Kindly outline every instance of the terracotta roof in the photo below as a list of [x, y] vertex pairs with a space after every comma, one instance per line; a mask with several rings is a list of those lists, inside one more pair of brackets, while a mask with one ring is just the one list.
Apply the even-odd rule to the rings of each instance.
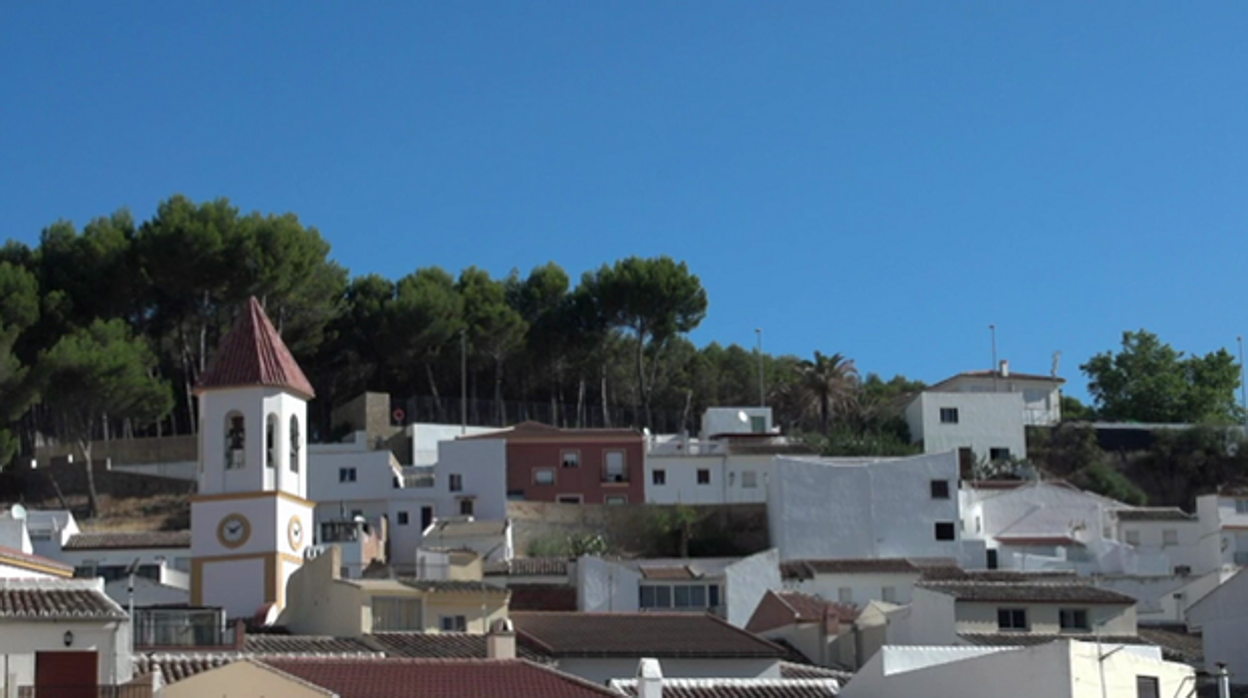
[[1164, 659], [1200, 666], [1204, 665], [1204, 651], [1201, 634], [1189, 632], [1185, 624], [1140, 624], [1138, 628], [1138, 634], [1141, 639], [1162, 647]]
[[328, 689], [342, 698], [408, 698], [412, 696], [436, 696], [443, 698], [581, 698], [618, 695], [601, 686], [522, 660], [496, 660], [474, 659], [450, 660], [389, 659], [371, 660], [337, 659], [301, 660], [297, 659], [264, 659], [264, 663], [315, 685]]
[[830, 678], [837, 679], [843, 687], [854, 675], [851, 671], [798, 663], [783, 661], [780, 667], [780, 674], [782, 678]]
[[960, 378], [998, 378], [1003, 381], [1013, 380], [1055, 382], [1061, 384], [1066, 383], [1065, 379], [1049, 375], [1022, 373], [1011, 371], [1006, 375], [1002, 375], [998, 370], [977, 370], [958, 373], [924, 389], [928, 391], [933, 391], [946, 384]]
[[504, 595], [508, 593], [508, 588], [497, 586], [480, 581], [470, 580], [424, 580], [412, 578], [399, 578], [398, 581], [407, 586], [425, 591], [436, 593], [460, 593], [469, 592], [479, 594]]
[[[789, 679], [784, 678], [663, 678], [662, 683], [662, 695], [666, 698], [829, 698], [839, 694], [839, 683], [836, 679], [822, 678]], [[626, 696], [637, 696], [637, 679], [612, 679], [608, 685]]]
[[374, 655], [378, 650], [357, 638], [327, 636], [323, 635], [296, 635], [249, 633], [245, 635], [245, 651], [255, 654], [305, 654], [328, 655], [359, 654]]
[[0, 546], [0, 564], [36, 571], [44, 571], [51, 574], [55, 574], [65, 577], [73, 577], [73, 567], [52, 559], [36, 555], [26, 553], [20, 550], [3, 546]]
[[702, 658], [781, 658], [786, 654], [779, 646], [709, 614], [683, 613], [616, 613], [522, 612], [511, 614], [519, 639], [536, 651], [553, 657]]
[[457, 437], [461, 440], [501, 439], [518, 441], [535, 440], [640, 440], [643, 434], [633, 429], [590, 429], [560, 428], [534, 421], [525, 421], [506, 429], [480, 434]]
[[316, 395], [313, 388], [275, 329], [256, 298], [251, 296], [245, 309], [232, 329], [223, 339], [207, 370], [198, 384], [197, 389], [255, 386], [267, 386], [287, 389], [309, 400]]
[[160, 671], [165, 683], [175, 683], [205, 671], [229, 664], [242, 658], [242, 655], [225, 653], [200, 653], [191, 655], [145, 655], [135, 656], [133, 660], [134, 672], [137, 675], [151, 674]]
[[958, 569], [956, 561], [950, 558], [846, 558], [842, 559], [798, 559], [781, 563], [781, 574], [783, 578], [794, 579], [811, 579], [816, 574], [864, 574], [895, 573], [900, 574], [924, 572], [931, 569]]
[[1114, 511], [1119, 521], [1195, 521], [1196, 517], [1176, 507], [1145, 507], [1147, 508], [1119, 509]]
[[[399, 658], [442, 659], [483, 659], [487, 657], [487, 636], [479, 634], [446, 632], [440, 633], [406, 632], [383, 632], [364, 636], [366, 642], [392, 657]], [[546, 660], [543, 656], [517, 644], [517, 658], [541, 662]]]
[[930, 582], [941, 581], [975, 581], [980, 582], [1045, 583], [1062, 582], [1070, 583], [1078, 581], [1078, 574], [1071, 570], [1045, 570], [1029, 571], [1007, 570], [963, 570], [954, 566], [953, 568], [930, 568], [923, 571], [921, 580]]
[[916, 586], [951, 596], [960, 601], [979, 602], [1083, 603], [1098, 604], [1135, 605], [1136, 600], [1129, 596], [1113, 591], [1080, 584], [1060, 583], [1033, 583], [966, 581], [944, 581], [940, 582], [921, 582]]
[[539, 557], [535, 558], [515, 558], [504, 561], [488, 561], [483, 563], [483, 574], [487, 576], [500, 576], [504, 575], [525, 576], [563, 576], [568, 575], [569, 559], [561, 557]]
[[[963, 633], [958, 636], [970, 645], [1011, 647], [1020, 646], [1032, 646], [1045, 644], [1056, 641], [1074, 639], [1092, 641], [1096, 637], [1089, 633], [1075, 635], [1069, 634], [1036, 634], [1020, 633]], [[1149, 645], [1150, 643], [1137, 636], [1101, 636], [1100, 641], [1104, 643], [1131, 645]]]
[[774, 593], [794, 610], [796, 622], [822, 622], [826, 614], [836, 618], [840, 622], [851, 623], [857, 618], [857, 611], [852, 607], [828, 601], [815, 595], [794, 591], [780, 591]]
[[1003, 544], [1014, 546], [1083, 546], [1081, 542], [1069, 536], [1053, 535], [999, 535], [994, 538]]
[[506, 587], [512, 592], [507, 606], [510, 611], [577, 611], [577, 590], [575, 586], [546, 584], [511, 584]]
[[80, 619], [101, 620], [115, 620], [127, 618], [124, 610], [104, 593], [102, 580], [62, 579], [0, 579], [0, 618], [36, 620]]
[[654, 580], [691, 580], [699, 577], [687, 566], [643, 566], [640, 567], [640, 571], [643, 578]]
[[78, 533], [70, 537], [62, 550], [140, 549], [159, 548], [189, 548], [191, 544], [191, 530], [179, 531], [122, 531]]

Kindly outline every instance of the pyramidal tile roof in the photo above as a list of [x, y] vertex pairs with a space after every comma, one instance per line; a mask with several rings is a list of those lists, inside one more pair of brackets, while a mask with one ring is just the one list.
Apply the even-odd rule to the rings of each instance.
[[251, 386], [268, 386], [288, 389], [308, 399], [315, 396], [313, 388], [268, 318], [258, 300], [254, 296], [249, 299], [247, 307], [231, 330], [222, 341], [217, 353], [199, 383], [198, 390], [217, 388]]

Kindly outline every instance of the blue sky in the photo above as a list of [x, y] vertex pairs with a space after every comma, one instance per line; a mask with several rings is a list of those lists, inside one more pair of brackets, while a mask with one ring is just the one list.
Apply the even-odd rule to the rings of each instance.
[[1248, 328], [1241, 306], [1248, 180], [1247, 5], [1101, 2], [716, 2], [414, 3], [8, 3], [0, 15], [0, 236], [35, 243], [42, 228], [60, 217], [79, 223], [127, 206], [142, 220], [174, 192], [200, 200], [226, 196], [243, 209], [295, 213], [324, 234], [351, 272], [400, 276], [426, 264], [457, 271], [474, 263], [498, 275], [555, 260], [574, 275], [623, 256], [666, 254], [687, 261], [708, 289], [712, 307], [695, 341], [752, 344], [760, 326], [769, 352], [844, 352], [866, 370], [929, 380], [990, 365], [989, 323], [997, 324], [1000, 353], [1016, 371], [1046, 372], [1057, 349], [1073, 395], [1085, 389], [1077, 366], [1095, 352], [1116, 347], [1122, 330], [1146, 327], [1181, 349], [1203, 353], [1235, 342]]

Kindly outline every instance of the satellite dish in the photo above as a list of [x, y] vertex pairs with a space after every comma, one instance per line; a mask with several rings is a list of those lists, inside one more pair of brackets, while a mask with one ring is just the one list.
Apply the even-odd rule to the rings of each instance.
[[22, 504], [14, 504], [10, 509], [10, 518], [17, 520], [22, 520], [27, 518], [27, 510]]
[[749, 423], [749, 417], [744, 410], [740, 410], [737, 414], [738, 420], [744, 424]]

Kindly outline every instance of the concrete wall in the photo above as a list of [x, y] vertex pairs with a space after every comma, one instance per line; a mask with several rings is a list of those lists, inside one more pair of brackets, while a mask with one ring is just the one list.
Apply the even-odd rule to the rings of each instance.
[[[1194, 521], [1118, 521], [1116, 540], [1126, 544], [1132, 532], [1137, 536], [1140, 544], [1133, 546], [1139, 554], [1165, 556], [1168, 560], [1171, 571], [1177, 566], [1185, 566], [1194, 572], [1200, 569], [1202, 561], [1200, 550], [1200, 522]], [[1167, 531], [1177, 538], [1177, 544], [1165, 544]]]
[[1200, 568], [1196, 572], [1206, 572], [1228, 564], [1248, 564], [1248, 513], [1238, 513], [1235, 498], [1216, 495], [1206, 495], [1197, 498], [1197, 514], [1200, 524]]
[[1189, 608], [1187, 616], [1189, 627], [1202, 631], [1204, 655], [1207, 667], [1217, 662], [1225, 662], [1233, 676], [1248, 677], [1248, 574], [1241, 569], [1221, 585]]
[[725, 570], [725, 580], [723, 594], [726, 599], [725, 620], [738, 627], [745, 627], [765, 594], [769, 591], [782, 588], [779, 570], [779, 554], [777, 550], [771, 549], [745, 558], [730, 565]]
[[[960, 557], [962, 547], [959, 542], [958, 461], [953, 452], [889, 460], [846, 462], [808, 458], [778, 457], [768, 507], [773, 543], [779, 549], [781, 558]], [[951, 497], [937, 500], [931, 496], [931, 480], [946, 480]], [[938, 541], [935, 537], [936, 522], [952, 524], [954, 540]]]
[[770, 432], [773, 427], [773, 417], [771, 407], [723, 407], [707, 409], [702, 418], [700, 438], [705, 439], [718, 435], [759, 433], [752, 427], [756, 418], [762, 418], [764, 422], [763, 432]]
[[[639, 590], [641, 578], [640, 573], [627, 567], [592, 556], [582, 556], [576, 563], [578, 610], [584, 612], [635, 612], [639, 610]], [[626, 678], [627, 675], [606, 677], [609, 678]]]
[[1138, 623], [1185, 623], [1188, 609], [1234, 574], [1232, 568], [1223, 568], [1203, 575], [1175, 576], [1102, 575], [1092, 579], [1096, 586], [1128, 595], [1137, 600], [1136, 612]]
[[[713, 659], [684, 659], [662, 658], [662, 670], [664, 678], [780, 678], [779, 660], [774, 659], [745, 659], [735, 658]], [[558, 660], [555, 669], [574, 675], [603, 686], [611, 679], [623, 679], [634, 678], [642, 655], [634, 658], [563, 658]]]
[[[197, 460], [197, 437], [193, 435], [98, 441], [92, 442], [92, 457], [101, 461], [111, 460], [114, 465], [132, 465], [183, 462], [193, 462]], [[82, 458], [76, 444], [62, 443], [53, 443], [36, 447], [35, 458], [40, 468], [46, 467], [56, 460], [71, 456], [76, 462]]]
[[469, 426], [465, 429], [459, 425], [436, 424], [426, 423], [417, 423], [407, 426], [407, 434], [411, 441], [413, 456], [412, 464], [419, 466], [435, 465], [440, 457], [441, 442], [453, 441], [463, 435], [470, 436], [498, 431], [498, 428], [488, 427]]
[[[650, 503], [677, 504], [766, 503], [776, 457], [768, 455], [733, 455], [725, 453], [721, 455], [648, 455], [645, 464], [646, 501]], [[656, 484], [654, 472], [662, 470], [664, 483]], [[706, 471], [707, 482], [699, 483], [699, 471]]]
[[[861, 607], [873, 600], [884, 601], [883, 589], [891, 588], [895, 595], [889, 602], [900, 604], [910, 604], [913, 588], [919, 577], [918, 572], [882, 573], [877, 571], [866, 573], [817, 573], [813, 579], [787, 582], [786, 586], [790, 588], [819, 596], [829, 601], [846, 602]], [[841, 590], [847, 590], [849, 596], [848, 600], [843, 599]]]
[[[912, 442], [922, 442], [925, 453], [940, 453], [965, 447], [971, 448], [978, 459], [988, 458], [992, 448], [1007, 448], [1012, 457], [1026, 458], [1026, 443], [1023, 419], [1023, 402], [1021, 393], [990, 393], [924, 392], [915, 397], [905, 410], [905, 417], [910, 429]], [[954, 408], [958, 410], [958, 423], [942, 423], [940, 417], [941, 408]]]

